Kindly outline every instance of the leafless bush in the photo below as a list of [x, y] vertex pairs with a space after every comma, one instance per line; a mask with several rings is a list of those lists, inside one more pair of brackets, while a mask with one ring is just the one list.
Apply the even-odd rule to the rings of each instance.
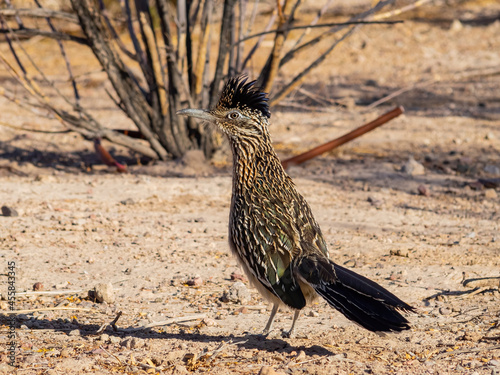
[[[398, 13], [394, 11], [381, 14], [382, 8], [393, 4], [394, 0], [385, 0], [352, 18], [343, 24], [321, 23], [321, 19], [334, 1], [326, 0], [309, 25], [295, 25], [296, 15], [302, 5], [301, 0], [279, 0], [276, 6], [257, 0], [250, 2], [246, 0], [177, 0], [176, 5], [166, 0], [105, 1], [101, 0], [70, 0], [72, 11], [51, 10], [43, 7], [39, 0], [34, 0], [35, 7], [19, 8], [7, 0], [0, 12], [0, 30], [11, 47], [12, 59], [2, 55], [0, 59], [9, 71], [30, 95], [30, 99], [19, 100], [13, 93], [3, 89], [4, 96], [30, 108], [42, 108], [71, 130], [78, 132], [90, 139], [102, 138], [127, 147], [151, 158], [165, 159], [182, 156], [187, 150], [195, 148], [202, 149], [208, 157], [220, 145], [221, 139], [211, 129], [193, 121], [176, 115], [176, 111], [184, 106], [207, 107], [215, 104], [222, 81], [229, 76], [245, 72], [254, 77], [265, 90], [271, 93], [270, 102], [273, 106], [299, 86], [308, 73], [327, 58], [339, 43], [353, 33], [360, 24], [377, 22]], [[115, 103], [135, 124], [137, 131], [125, 133], [105, 127], [93, 116], [91, 109], [81, 106], [78, 78], [73, 75], [70, 60], [64, 47], [65, 43], [79, 43], [85, 48], [90, 48], [105, 72], [113, 90], [108, 93]], [[36, 56], [31, 56], [23, 49], [22, 38], [30, 38], [36, 35], [54, 39], [65, 62], [74, 98], [65, 97], [37, 65]], [[294, 73], [289, 80], [282, 80], [278, 91], [273, 86], [281, 70], [289, 62], [308, 51], [311, 59], [305, 59], [302, 70]], [[261, 49], [265, 36], [273, 38], [272, 48], [257, 72], [249, 72], [249, 64]], [[49, 88], [65, 101], [65, 105], [56, 105], [49, 101], [45, 92]], [[284, 47], [291, 30], [303, 30], [291, 47]], [[320, 54], [310, 53], [315, 45], [328, 40], [328, 47]], [[36, 77], [26, 73], [27, 62], [36, 68]], [[69, 32], [66, 25], [79, 28], [79, 32]], [[140, 67], [140, 75], [134, 72], [132, 65]], [[267, 25], [256, 31], [256, 24]], [[219, 49], [210, 48], [216, 41]], [[123, 42], [125, 34], [131, 43]], [[414, 6], [428, 1], [419, 0]], [[110, 7], [119, 9], [111, 12]]]

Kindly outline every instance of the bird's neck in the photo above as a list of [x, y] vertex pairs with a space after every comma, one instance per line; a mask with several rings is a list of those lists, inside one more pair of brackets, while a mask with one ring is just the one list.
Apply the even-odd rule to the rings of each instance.
[[246, 138], [243, 140], [231, 140], [231, 146], [233, 154], [233, 192], [237, 193], [241, 193], [248, 189], [252, 189], [255, 184], [257, 179], [265, 178], [268, 174], [278, 175], [280, 176], [286, 174], [277, 155], [272, 145], [269, 134], [264, 134], [254, 138]]

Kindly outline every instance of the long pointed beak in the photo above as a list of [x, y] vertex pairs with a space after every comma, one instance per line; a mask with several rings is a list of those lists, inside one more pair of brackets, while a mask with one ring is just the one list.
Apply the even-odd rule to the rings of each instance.
[[213, 122], [214, 122], [215, 118], [214, 116], [210, 114], [207, 110], [201, 109], [195, 109], [190, 108], [186, 109], [180, 110], [176, 112], [178, 115], [183, 115], [198, 118], [206, 121]]

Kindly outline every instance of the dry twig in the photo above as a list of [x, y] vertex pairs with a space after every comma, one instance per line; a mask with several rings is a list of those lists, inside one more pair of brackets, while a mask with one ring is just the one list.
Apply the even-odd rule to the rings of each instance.
[[107, 327], [110, 326], [113, 328], [113, 331], [117, 332], [118, 330], [117, 326], [116, 328], [116, 323], [121, 316], [122, 315], [122, 311], [119, 311], [114, 319], [109, 323], [104, 323], [96, 332], [96, 334], [100, 334], [100, 333], [104, 332]]
[[456, 350], [452, 351], [448, 351], [441, 353], [438, 354], [434, 357], [435, 359], [452, 355], [463, 354], [468, 353], [483, 352], [500, 349], [500, 345], [496, 345], [496, 346], [481, 348], [469, 348]]
[[405, 112], [403, 107], [397, 107], [374, 120], [348, 133], [343, 136], [319, 146], [311, 150], [291, 158], [282, 161], [282, 165], [286, 168], [292, 165], [300, 164], [315, 157], [342, 145], [384, 124]]
[[57, 19], [67, 21], [74, 23], [78, 23], [78, 18], [74, 15], [69, 13], [42, 8], [34, 9], [6, 9], [0, 9], [0, 15], [7, 17], [20, 16], [18, 17], [41, 18], [46, 18]]
[[205, 318], [208, 315], [204, 314], [198, 314], [194, 315], [186, 316], [182, 317], [178, 317], [165, 320], [156, 322], [153, 322], [142, 327], [136, 327], [124, 329], [124, 331], [129, 332], [138, 331], [155, 327], [162, 326], [179, 323], [191, 321]]
[[48, 307], [46, 308], [31, 309], [21, 310], [16, 310], [10, 311], [12, 310], [2, 311], [0, 309], [0, 315], [9, 315], [28, 314], [36, 312], [49, 311], [66, 311], [64, 310], [73, 311], [99, 312], [96, 310], [88, 308], [70, 307]]
[[76, 290], [64, 290], [44, 291], [38, 291], [22, 292], [16, 293], [16, 297], [22, 296], [26, 296], [47, 295], [59, 295], [72, 294], [76, 294], [80, 293], [84, 291], [83, 289], [80, 289]]

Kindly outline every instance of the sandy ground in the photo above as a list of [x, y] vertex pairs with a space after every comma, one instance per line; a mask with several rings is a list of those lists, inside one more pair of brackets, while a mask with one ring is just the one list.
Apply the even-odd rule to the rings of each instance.
[[[40, 310], [19, 315], [16, 322], [18, 370], [7, 366], [7, 350], [0, 346], [0, 373], [37, 374], [123, 373], [304, 374], [500, 374], [500, 296], [497, 279], [464, 286], [462, 280], [500, 276], [500, 191], [477, 184], [478, 178], [500, 178], [500, 116], [499, 75], [484, 73], [500, 66], [500, 23], [491, 21], [500, 14], [498, 6], [489, 2], [489, 7], [461, 8], [459, 13], [437, 17], [433, 22], [409, 21], [401, 25], [362, 29], [340, 47], [327, 64], [321, 67], [292, 99], [303, 107], [282, 106], [273, 110], [271, 134], [283, 158], [337, 137], [399, 104], [405, 106], [407, 114], [343, 147], [289, 171], [322, 227], [332, 259], [378, 282], [418, 309], [418, 313], [407, 315], [413, 329], [383, 337], [361, 329], [320, 301], [305, 309], [299, 321], [297, 339], [283, 339], [280, 332], [291, 324], [291, 311], [280, 311], [274, 331], [266, 338], [259, 336], [271, 309], [249, 285], [227, 249], [227, 225], [231, 190], [230, 157], [222, 152], [211, 162], [192, 152], [182, 160], [137, 166], [128, 151], [107, 145], [120, 161], [130, 164], [130, 174], [120, 174], [100, 164], [89, 143], [74, 134], [52, 135], [23, 132], [4, 127], [0, 130], [0, 204], [16, 209], [19, 217], [0, 216], [1, 311], [7, 310], [7, 263], [16, 262], [16, 310]], [[44, 120], [20, 110], [0, 97], [2, 121], [20, 126], [46, 128]], [[87, 103], [96, 107], [99, 118], [115, 125], [124, 119], [89, 82], [85, 90]], [[88, 299], [88, 291], [103, 283], [113, 285], [109, 302], [98, 303]], [[393, 91], [420, 84], [382, 106], [367, 111], [367, 105]], [[412, 156], [423, 168], [420, 174], [408, 174], [402, 168]], [[7, 341], [8, 318], [2, 313], [1, 341]], [[98, 334], [98, 328], [114, 319], [121, 312], [114, 331], [110, 325]], [[15, 87], [4, 71], [0, 73], [4, 87]], [[340, 106], [325, 105], [324, 100], [344, 104]], [[451, 22], [458, 16], [465, 22]]]

